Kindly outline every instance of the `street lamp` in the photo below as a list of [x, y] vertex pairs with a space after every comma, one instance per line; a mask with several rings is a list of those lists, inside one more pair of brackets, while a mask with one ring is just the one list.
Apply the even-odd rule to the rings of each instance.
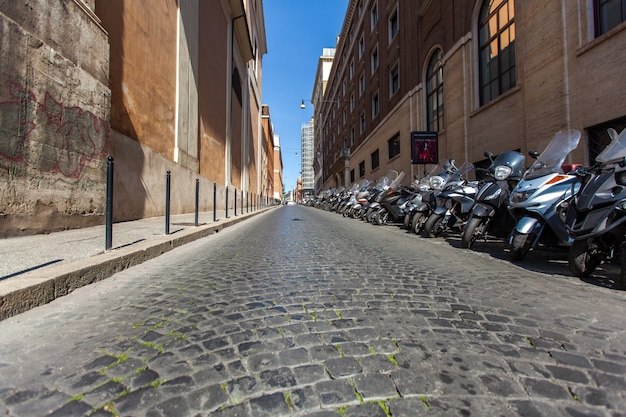
[[[322, 100], [317, 102], [321, 103], [339, 103], [342, 101], [338, 100]], [[300, 109], [306, 109], [305, 101], [311, 102], [313, 101], [309, 100], [302, 99], [301, 102]], [[353, 103], [353, 100], [349, 100], [349, 103]]]

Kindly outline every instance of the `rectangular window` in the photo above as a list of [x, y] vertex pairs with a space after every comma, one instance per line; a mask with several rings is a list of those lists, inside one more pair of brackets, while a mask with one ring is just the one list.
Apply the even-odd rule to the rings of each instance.
[[595, 33], [596, 37], [606, 33], [626, 20], [626, 0], [594, 0], [595, 24]]
[[396, 6], [389, 18], [389, 43], [390, 43], [394, 40], [397, 35], [399, 30], [398, 11], [397, 6]]
[[354, 98], [354, 94], [351, 94], [350, 99], [350, 111], [351, 113], [354, 109], [355, 103]]
[[350, 63], [349, 70], [349, 78], [352, 79], [354, 75], [354, 62], [353, 59]]
[[374, 170], [378, 168], [379, 166], [379, 151], [378, 149], [372, 153], [371, 156], [371, 169]]
[[355, 139], [355, 131], [353, 126], [350, 131], [350, 144], [351, 146], [354, 145]]
[[388, 141], [388, 147], [389, 159], [391, 159], [400, 154], [400, 135], [398, 132], [396, 135], [389, 140]]
[[359, 40], [358, 51], [358, 55], [360, 59], [363, 55], [365, 51], [365, 44], [364, 37], [362, 34]]
[[362, 178], [365, 176], [365, 162], [363, 161], [362, 160], [359, 164], [359, 177]]
[[379, 94], [377, 90], [373, 95], [372, 98], [372, 119], [376, 118], [379, 114], [380, 110], [379, 98]]
[[364, 93], [365, 89], [365, 82], [364, 73], [361, 73], [359, 80], [359, 96], [360, 96]]
[[365, 114], [363, 111], [360, 116], [360, 132], [362, 135], [365, 131]]
[[390, 96], [394, 95], [399, 89], [399, 67], [397, 63], [391, 70], [389, 75], [390, 85]]
[[378, 45], [376, 45], [373, 49], [371, 56], [371, 73], [374, 74], [374, 72], [378, 69], [379, 63]]
[[355, 171], [353, 168], [350, 172], [350, 181], [353, 183], [355, 180]]
[[377, 0], [375, 0], [375, 1], [371, 9], [371, 30], [373, 30], [377, 24], [378, 22], [378, 7]]

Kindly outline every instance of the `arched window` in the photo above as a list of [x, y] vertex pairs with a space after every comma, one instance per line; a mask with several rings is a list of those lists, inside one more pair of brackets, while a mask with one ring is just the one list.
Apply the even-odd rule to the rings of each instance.
[[429, 63], [426, 76], [427, 112], [427, 130], [432, 131], [440, 131], [444, 126], [443, 82], [443, 75], [442, 52], [439, 48], [432, 56]]
[[484, 0], [480, 12], [478, 24], [479, 38], [479, 48], [480, 104], [484, 105], [516, 85], [515, 59], [515, 34], [514, 11], [514, 0]]

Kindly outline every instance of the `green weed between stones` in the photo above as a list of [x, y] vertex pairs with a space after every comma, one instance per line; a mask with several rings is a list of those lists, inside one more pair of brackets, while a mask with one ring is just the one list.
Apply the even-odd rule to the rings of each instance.
[[294, 410], [294, 406], [293, 403], [291, 399], [290, 393], [284, 393], [284, 397], [286, 402], [290, 409]]
[[420, 395], [419, 398], [422, 402], [428, 411], [429, 409], [430, 411], [430, 405], [426, 396], [424, 395]]

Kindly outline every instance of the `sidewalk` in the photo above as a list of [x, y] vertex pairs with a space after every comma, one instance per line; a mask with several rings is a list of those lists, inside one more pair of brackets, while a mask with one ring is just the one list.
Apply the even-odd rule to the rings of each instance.
[[236, 214], [230, 209], [228, 219], [224, 210], [216, 212], [217, 221], [213, 221], [213, 211], [199, 213], [198, 220], [199, 227], [195, 227], [195, 214], [171, 215], [170, 220], [169, 235], [165, 235], [165, 216], [112, 224], [112, 249], [105, 251], [105, 225], [58, 232], [48, 234], [0, 239], [0, 321], [63, 296], [82, 286], [104, 279], [120, 271], [158, 256], [179, 246], [215, 233], [222, 229], [277, 206]]

